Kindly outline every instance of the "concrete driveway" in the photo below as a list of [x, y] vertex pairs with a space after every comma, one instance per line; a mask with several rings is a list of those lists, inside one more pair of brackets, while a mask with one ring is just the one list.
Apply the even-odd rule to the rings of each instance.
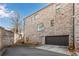
[[64, 54], [68, 55], [72, 55], [71, 54], [69, 51], [67, 46], [63, 46], [53, 45], [41, 45], [43, 46], [39, 46], [35, 48], [46, 50], [53, 52]]
[[4, 52], [3, 56], [67, 56], [67, 55], [59, 53], [48, 51], [35, 48], [22, 46], [17, 46], [15, 47], [9, 47], [5, 49], [7, 49], [5, 53]]

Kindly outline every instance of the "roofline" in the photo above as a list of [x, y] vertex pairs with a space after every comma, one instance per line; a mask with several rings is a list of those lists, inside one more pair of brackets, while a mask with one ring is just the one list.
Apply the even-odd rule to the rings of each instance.
[[12, 31], [8, 30], [3, 27], [0, 26], [0, 29], [2, 29], [6, 31], [14, 33]]
[[53, 4], [55, 3], [50, 3], [52, 4], [49, 4], [43, 8], [37, 11], [30, 15], [25, 17], [24, 19], [25, 21], [26, 19], [25, 18], [27, 18], [37, 13], [38, 12], [39, 12], [44, 9], [52, 5]]
[[4, 28], [0, 26], [0, 29], [4, 29]]

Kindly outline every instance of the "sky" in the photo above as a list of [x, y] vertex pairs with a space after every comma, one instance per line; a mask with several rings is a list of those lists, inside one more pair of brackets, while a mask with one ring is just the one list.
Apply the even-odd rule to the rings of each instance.
[[7, 3], [5, 4], [0, 4], [0, 26], [5, 28], [6, 29], [10, 29], [11, 27], [11, 19], [12, 17], [16, 17], [16, 13], [18, 13], [20, 16], [20, 21], [22, 21], [24, 17], [28, 16], [43, 8], [47, 6], [49, 4], [43, 3]]

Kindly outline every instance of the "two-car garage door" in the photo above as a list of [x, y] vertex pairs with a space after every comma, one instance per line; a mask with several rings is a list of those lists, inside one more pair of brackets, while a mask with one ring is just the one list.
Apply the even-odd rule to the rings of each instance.
[[68, 46], [69, 40], [69, 36], [67, 35], [61, 35], [59, 36], [46, 36], [45, 39], [45, 44], [55, 45]]

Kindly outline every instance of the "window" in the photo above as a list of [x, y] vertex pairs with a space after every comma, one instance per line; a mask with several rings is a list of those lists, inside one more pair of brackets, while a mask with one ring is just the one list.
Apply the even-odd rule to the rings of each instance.
[[61, 12], [61, 8], [57, 8], [56, 11], [57, 14]]
[[37, 19], [41, 16], [38, 15], [36, 15], [35, 18]]
[[51, 20], [51, 26], [54, 26], [54, 20]]
[[34, 15], [31, 17], [32, 21], [36, 20], [35, 19], [35, 16]]
[[42, 23], [38, 24], [37, 25], [37, 31], [41, 31], [44, 30], [44, 24]]

